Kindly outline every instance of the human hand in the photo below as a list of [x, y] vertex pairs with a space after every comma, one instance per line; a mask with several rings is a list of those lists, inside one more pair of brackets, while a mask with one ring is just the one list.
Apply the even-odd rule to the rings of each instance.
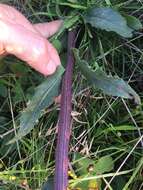
[[24, 61], [28, 63], [31, 67], [38, 71], [42, 74], [46, 76], [51, 74], [54, 73], [58, 65], [60, 65], [60, 59], [58, 54], [56, 50], [52, 45], [46, 38], [50, 37], [51, 36], [58, 31], [62, 24], [62, 20], [58, 20], [47, 23], [32, 24], [18, 11], [14, 8], [10, 6], [4, 4], [0, 4], [0, 55], [12, 54]]

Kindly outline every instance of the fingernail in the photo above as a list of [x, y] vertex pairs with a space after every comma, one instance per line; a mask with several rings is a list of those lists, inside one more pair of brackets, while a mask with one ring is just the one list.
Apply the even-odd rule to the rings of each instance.
[[51, 59], [47, 65], [47, 69], [46, 67], [47, 73], [47, 75], [50, 75], [54, 73], [56, 69], [56, 65], [54, 61], [52, 60]]

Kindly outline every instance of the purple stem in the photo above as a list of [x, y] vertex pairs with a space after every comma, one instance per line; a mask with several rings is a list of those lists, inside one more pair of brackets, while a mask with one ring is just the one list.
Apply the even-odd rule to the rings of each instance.
[[63, 78], [62, 86], [61, 99], [61, 107], [59, 115], [58, 131], [58, 135], [56, 151], [56, 162], [55, 171], [54, 186], [54, 190], [67, 190], [68, 182], [68, 150], [70, 137], [71, 131], [71, 123], [72, 97], [72, 76], [73, 72], [74, 58], [71, 51], [71, 48], [75, 47], [75, 42], [76, 32], [75, 30], [68, 32], [68, 49], [67, 56], [68, 54], [67, 60], [67, 64], [65, 74]]

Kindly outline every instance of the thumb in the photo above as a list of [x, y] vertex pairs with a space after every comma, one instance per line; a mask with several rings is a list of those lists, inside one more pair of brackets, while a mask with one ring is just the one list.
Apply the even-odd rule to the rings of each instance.
[[58, 31], [61, 27], [63, 23], [63, 21], [61, 20], [57, 20], [49, 22], [34, 24], [33, 26], [43, 37], [48, 38], [50, 37]]

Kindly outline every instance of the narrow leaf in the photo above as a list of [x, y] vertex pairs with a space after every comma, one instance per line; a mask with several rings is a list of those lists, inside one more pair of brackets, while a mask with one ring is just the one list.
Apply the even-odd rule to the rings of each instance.
[[131, 99], [134, 99], [135, 103], [139, 105], [140, 103], [140, 98], [136, 92], [126, 83], [123, 79], [115, 77], [107, 76], [105, 72], [103, 72], [99, 67], [98, 69], [94, 71], [89, 67], [87, 62], [85, 60], [81, 60], [79, 56], [79, 53], [77, 49], [73, 49], [76, 60], [78, 63], [80, 69], [82, 73], [86, 78], [90, 84], [91, 84], [97, 88], [101, 90], [106, 94], [119, 97]]
[[85, 17], [85, 21], [88, 23], [89, 23], [94, 27], [108, 31], [112, 31], [115, 32], [120, 35], [124, 37], [132, 37], [133, 28], [132, 30], [127, 24], [127, 22], [125, 18], [118, 12], [111, 8], [107, 7], [103, 7], [101, 8], [93, 8], [89, 10]]
[[[131, 125], [123, 125], [119, 126], [113, 126], [106, 129], [105, 131], [133, 131], [138, 130], [135, 126]], [[141, 129], [142, 129], [142, 128], [141, 127]]]
[[24, 136], [30, 132], [34, 127], [34, 126], [39, 118], [42, 116], [43, 112], [43, 110], [52, 104], [54, 100], [54, 97], [58, 96], [59, 92], [59, 89], [62, 75], [64, 70], [62, 66], [61, 66], [57, 69], [56, 73], [47, 78], [44, 82], [37, 87], [34, 95], [30, 102], [28, 104], [27, 108], [23, 111], [21, 116], [20, 119], [20, 128], [18, 132], [18, 138], [20, 138]]
[[8, 97], [7, 96], [7, 89], [5, 85], [1, 83], [0, 84], [0, 96], [4, 98]]

